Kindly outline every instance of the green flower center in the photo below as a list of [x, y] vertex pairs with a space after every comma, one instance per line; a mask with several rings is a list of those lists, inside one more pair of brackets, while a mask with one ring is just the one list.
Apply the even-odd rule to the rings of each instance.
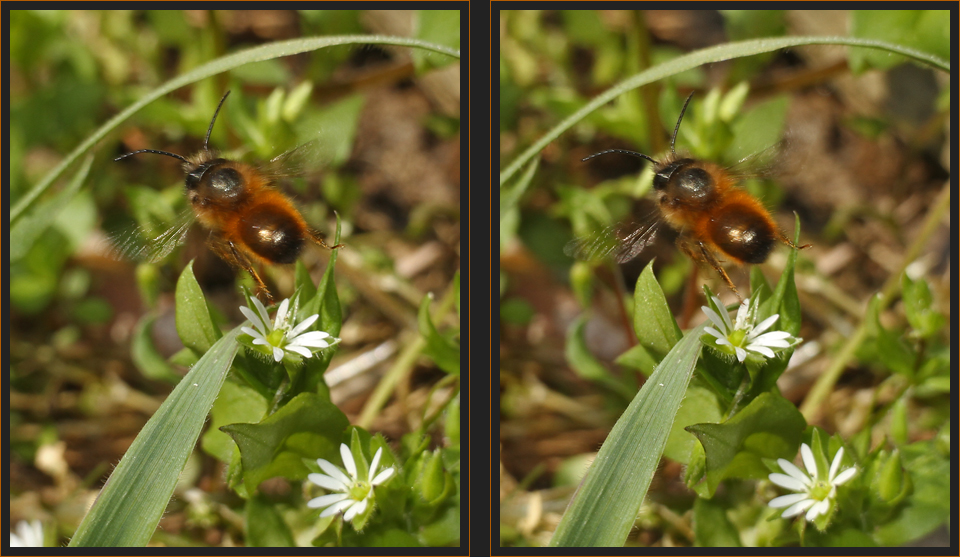
[[747, 334], [747, 330], [736, 329], [727, 335], [727, 340], [734, 346], [739, 347], [743, 347]]
[[832, 485], [828, 482], [817, 480], [808, 492], [811, 498], [822, 501], [828, 498], [832, 490]]
[[348, 490], [348, 494], [351, 499], [358, 501], [362, 501], [368, 496], [372, 488], [371, 484], [369, 482], [357, 481], [352, 484]]
[[283, 343], [286, 333], [285, 329], [276, 329], [267, 334], [266, 340], [273, 346], [281, 348], [283, 347]]

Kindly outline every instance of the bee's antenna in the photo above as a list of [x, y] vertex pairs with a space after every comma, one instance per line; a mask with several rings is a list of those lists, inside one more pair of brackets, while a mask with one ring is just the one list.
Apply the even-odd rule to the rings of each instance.
[[124, 154], [114, 159], [115, 162], [131, 156], [142, 153], [150, 153], [164, 155], [176, 158], [186, 163], [190, 162], [184, 157], [180, 155], [164, 151], [148, 149], [144, 149]]
[[214, 114], [208, 129], [205, 139], [203, 147], [204, 151], [208, 151], [208, 142], [215, 122], [219, 112], [230, 91], [228, 90], [224, 95], [221, 100]]
[[674, 147], [680, 125], [681, 122], [688, 105], [694, 94], [692, 91], [687, 98], [681, 110], [675, 129], [671, 142], [671, 152], [675, 153]]
[[582, 159], [582, 162], [584, 162], [598, 156], [611, 153], [616, 153], [629, 155], [645, 159], [657, 165], [657, 161], [653, 158], [647, 155], [638, 152], [626, 150], [618, 149], [611, 149], [600, 152], [591, 155]]

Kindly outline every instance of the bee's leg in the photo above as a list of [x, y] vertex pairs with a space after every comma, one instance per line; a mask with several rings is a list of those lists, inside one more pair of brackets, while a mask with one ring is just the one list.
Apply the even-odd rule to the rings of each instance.
[[707, 262], [720, 276], [737, 297], [740, 302], [744, 301], [734, 284], [711, 251], [701, 242], [683, 235], [677, 239], [677, 247], [697, 263]]
[[310, 229], [309, 230], [312, 239], [319, 245], [323, 247], [331, 250], [338, 249], [344, 247], [344, 244], [339, 244], [332, 246], [327, 245], [324, 240], [324, 235], [316, 230]]
[[782, 230], [777, 229], [777, 233], [780, 241], [784, 243], [790, 247], [798, 250], [807, 248], [812, 247], [812, 244], [806, 244], [798, 246], [794, 244], [792, 240], [786, 236]]
[[261, 278], [245, 255], [237, 249], [234, 243], [212, 235], [208, 243], [209, 247], [220, 257], [232, 265], [241, 268], [249, 273], [252, 277], [257, 285], [257, 290], [255, 295], [263, 294], [268, 306], [274, 303], [272, 295]]

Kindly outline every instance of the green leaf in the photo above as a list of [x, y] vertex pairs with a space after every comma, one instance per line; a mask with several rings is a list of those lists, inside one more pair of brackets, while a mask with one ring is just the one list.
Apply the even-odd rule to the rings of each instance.
[[944, 327], [946, 320], [944, 316], [933, 308], [932, 294], [928, 284], [925, 280], [921, 279], [914, 281], [904, 272], [901, 278], [901, 282], [905, 314], [910, 324], [922, 338], [931, 338]]
[[648, 351], [644, 346], [637, 344], [626, 351], [616, 358], [615, 363], [618, 365], [630, 368], [638, 371], [645, 377], [649, 377], [653, 371], [658, 362]]
[[759, 396], [734, 417], [722, 424], [705, 423], [690, 426], [686, 429], [694, 434], [704, 447], [706, 455], [708, 492], [712, 495], [721, 481], [727, 478], [761, 479], [770, 474], [761, 459], [792, 458], [796, 455], [806, 423], [796, 407], [781, 396], [765, 392]]
[[430, 303], [433, 297], [429, 294], [423, 297], [418, 314], [419, 329], [421, 334], [426, 342], [424, 353], [431, 357], [440, 368], [452, 375], [460, 375], [460, 345], [453, 339], [441, 335], [434, 325], [430, 315]]
[[235, 423], [256, 423], [263, 419], [268, 409], [268, 401], [253, 389], [247, 386], [228, 380], [223, 386], [211, 412], [211, 422], [201, 440], [201, 446], [204, 451], [225, 463], [230, 463], [233, 459], [237, 446], [229, 436], [218, 428], [222, 426]]
[[144, 546], [149, 542], [168, 503], [188, 457], [194, 448], [209, 411], [218, 394], [238, 349], [238, 328], [219, 340], [198, 362], [183, 379], [143, 428], [111, 475], [96, 501], [82, 521], [70, 543], [71, 547], [99, 547]]
[[421, 545], [415, 536], [400, 528], [375, 525], [374, 525], [360, 533], [351, 528], [345, 528], [343, 533], [342, 542], [342, 547], [417, 547]]
[[666, 356], [638, 393], [611, 431], [562, 518], [550, 543], [554, 547], [579, 547], [622, 546], [630, 532], [659, 462], [701, 350], [700, 338], [705, 325], [701, 325], [687, 333]]
[[175, 373], [171, 367], [155, 348], [151, 334], [153, 324], [158, 316], [153, 312], [146, 314], [137, 322], [131, 340], [131, 357], [135, 365], [146, 377], [175, 384], [181, 380], [181, 376]]
[[[320, 314], [315, 326], [320, 330], [326, 332], [335, 337], [339, 336], [342, 325], [342, 312], [334, 279], [338, 250], [332, 250], [328, 266], [315, 290], [308, 273], [304, 270], [304, 274], [298, 277], [298, 287], [300, 288], [301, 306], [298, 318], [302, 319], [313, 314]], [[336, 348], [330, 348], [321, 351], [314, 356], [305, 360], [296, 382], [291, 388], [288, 396], [292, 398], [301, 392], [324, 393], [328, 398], [328, 390], [322, 376], [328, 368]], [[341, 237], [341, 222], [339, 214], [336, 214], [337, 222], [332, 246], [339, 244]], [[307, 296], [312, 292], [316, 293], [311, 297]]]
[[204, 297], [201, 289], [192, 271], [192, 259], [181, 274], [176, 287], [176, 326], [179, 337], [185, 346], [194, 350], [198, 353], [205, 353], [221, 336], [220, 330], [214, 324], [212, 315]]
[[742, 547], [738, 529], [733, 525], [727, 516], [725, 507], [715, 500], [699, 497], [694, 501], [693, 527], [696, 547]]
[[681, 338], [682, 334], [674, 319], [662, 290], [654, 275], [651, 261], [644, 269], [637, 282], [634, 297], [635, 308], [634, 315], [634, 327], [639, 342], [656, 358], [667, 353]]
[[341, 435], [349, 423], [342, 411], [324, 397], [311, 393], [302, 393], [294, 398], [275, 413], [257, 424], [241, 423], [224, 426], [219, 428], [232, 437], [240, 448], [245, 487], [251, 492], [264, 480], [278, 476], [294, 480], [305, 479], [309, 471], [301, 460], [321, 458], [337, 461]]
[[[418, 10], [417, 15], [417, 26], [416, 37], [429, 42], [448, 46], [459, 51], [460, 47], [460, 31], [461, 27], [459, 10]], [[430, 53], [414, 51], [413, 56], [414, 64], [418, 72], [422, 72], [426, 70], [447, 65], [452, 62], [447, 58]]]
[[874, 361], [888, 370], [900, 374], [909, 379], [914, 379], [917, 356], [911, 346], [907, 344], [902, 333], [884, 328], [879, 319], [880, 297], [878, 293], [869, 302], [865, 319], [869, 336], [865, 342], [858, 348], [857, 356], [866, 361]]
[[[326, 270], [317, 287], [316, 295], [307, 302], [302, 308], [304, 314], [309, 315], [316, 313], [320, 315], [317, 323], [320, 329], [334, 336], [339, 336], [342, 324], [342, 312], [334, 281], [334, 271], [339, 254], [338, 250], [333, 250]], [[339, 244], [341, 239], [341, 221], [338, 213], [333, 245]]]
[[895, 504], [898, 500], [906, 495], [910, 483], [906, 480], [899, 452], [894, 450], [881, 466], [874, 485], [880, 498], [886, 503]]
[[452, 484], [449, 474], [444, 470], [441, 454], [439, 449], [435, 449], [433, 453], [428, 457], [417, 480], [417, 485], [420, 495], [428, 505], [440, 504], [449, 494]]
[[[951, 35], [951, 12], [944, 10], [851, 10], [850, 15], [850, 36], [861, 38], [879, 39], [942, 57], [950, 57]], [[870, 49], [852, 48], [849, 53], [849, 64], [854, 73], [859, 74], [869, 69], [887, 69], [908, 61], [904, 57]]]
[[309, 271], [299, 258], [295, 264], [295, 289], [299, 290], [298, 294], [303, 301], [310, 300], [316, 296], [317, 291], [317, 287], [313, 282], [312, 278]]
[[891, 546], [900, 546], [913, 540], [921, 538], [950, 520], [952, 516], [950, 498], [944, 494], [951, 493], [951, 473], [954, 468], [949, 459], [949, 454], [945, 456], [936, 450], [932, 441], [923, 441], [904, 447], [901, 453], [904, 467], [913, 483], [913, 491], [906, 499], [905, 507], [892, 519], [879, 527], [874, 536], [880, 545]]
[[448, 404], [445, 411], [444, 424], [444, 435], [447, 439], [447, 443], [452, 447], [459, 448], [460, 444], [460, 430], [461, 426], [460, 413], [460, 393]]
[[685, 465], [690, 463], [693, 454], [698, 444], [696, 438], [685, 427], [699, 423], [718, 423], [722, 417], [722, 412], [716, 396], [713, 391], [697, 384], [696, 378], [688, 388], [675, 420], [664, 451], [664, 456]]
[[461, 521], [460, 516], [460, 505], [452, 503], [446, 506], [440, 514], [420, 530], [419, 535], [421, 544], [430, 547], [446, 547], [459, 545], [461, 537], [460, 532]]
[[260, 494], [255, 494], [247, 500], [245, 511], [245, 545], [251, 547], [295, 547], [296, 543], [288, 526], [278, 511], [276, 504], [272, 503]]

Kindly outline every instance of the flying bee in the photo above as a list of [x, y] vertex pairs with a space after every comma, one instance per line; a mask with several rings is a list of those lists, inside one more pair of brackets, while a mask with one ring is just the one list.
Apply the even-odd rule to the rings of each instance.
[[730, 289], [742, 300], [735, 286], [720, 264], [719, 255], [740, 264], [764, 263], [778, 241], [796, 249], [809, 248], [810, 244], [796, 246], [779, 228], [761, 202], [746, 191], [736, 186], [736, 177], [718, 164], [676, 154], [675, 143], [681, 121], [693, 94], [690, 94], [681, 109], [670, 145], [670, 153], [659, 160], [647, 155], [629, 150], [611, 149], [587, 156], [583, 162], [604, 154], [617, 153], [643, 158], [654, 165], [653, 187], [655, 191], [658, 211], [643, 218], [611, 227], [589, 237], [576, 239], [567, 244], [563, 251], [569, 256], [586, 261], [610, 257], [620, 264], [630, 261], [652, 243], [661, 224], [665, 223], [679, 234], [676, 242], [679, 249], [698, 264], [705, 262], [714, 268]]
[[144, 262], [155, 262], [164, 258], [177, 246], [183, 243], [191, 223], [196, 219], [209, 233], [207, 243], [212, 251], [232, 266], [247, 271], [256, 283], [258, 295], [262, 293], [269, 305], [274, 299], [252, 264], [287, 264], [295, 262], [309, 241], [328, 249], [339, 249], [343, 244], [328, 246], [323, 235], [309, 226], [290, 198], [275, 188], [274, 182], [278, 177], [291, 174], [285, 166], [312, 144], [308, 143], [273, 159], [261, 167], [222, 158], [208, 146], [209, 139], [218, 114], [230, 91], [226, 91], [220, 102], [208, 127], [202, 150], [189, 158], [165, 151], [144, 149], [121, 155], [115, 162], [140, 153], [152, 153], [180, 159], [185, 176], [185, 191], [192, 210], [181, 217], [174, 226], [154, 238], [146, 240], [134, 234], [121, 237], [114, 242], [116, 254], [128, 259]]

